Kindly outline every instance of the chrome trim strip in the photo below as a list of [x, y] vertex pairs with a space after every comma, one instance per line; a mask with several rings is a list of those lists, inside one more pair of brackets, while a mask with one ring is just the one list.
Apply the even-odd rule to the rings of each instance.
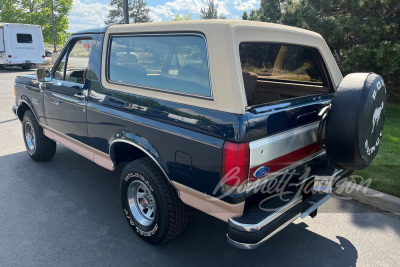
[[299, 149], [317, 142], [317, 130], [319, 125], [319, 121], [311, 124], [278, 134], [255, 141], [250, 142], [250, 166], [254, 167], [280, 157]]
[[111, 142], [109, 146], [109, 155], [111, 158], [111, 151], [113, 144], [120, 142], [126, 143], [131, 145], [139, 149], [143, 152], [149, 157], [153, 160], [153, 162], [157, 165], [169, 182], [177, 192], [179, 197], [180, 197], [180, 192], [176, 187], [164, 169], [154, 156], [140, 146], [128, 140], [120, 139], [116, 139]]
[[278, 176], [282, 175], [288, 171], [300, 166], [315, 158], [319, 157], [327, 153], [323, 150], [301, 160], [296, 162], [291, 165], [280, 170], [276, 172], [266, 176], [248, 185], [246, 192], [248, 192], [258, 187], [260, 187], [267, 183]]
[[308, 209], [301, 214], [300, 217], [303, 219], [308, 216], [308, 215], [314, 211], [328, 200], [332, 197], [330, 196], [332, 195], [328, 194], [326, 196], [316, 203], [314, 204]]
[[283, 214], [295, 206], [302, 202], [302, 195], [300, 194], [297, 198], [292, 201], [288, 203], [265, 218], [260, 222], [256, 224], [244, 224], [234, 221], [234, 219], [233, 218], [229, 218], [228, 225], [240, 231], [249, 232], [257, 232]]
[[245, 249], [249, 250], [257, 248], [270, 238], [286, 227], [291, 223], [297, 219], [300, 215], [300, 213], [298, 214], [283, 224], [263, 239], [257, 243], [251, 244], [244, 243], [238, 242], [232, 239], [227, 235], [227, 239], [228, 243], [236, 247], [241, 249]]
[[245, 201], [237, 204], [231, 204], [221, 200], [217, 198], [206, 194], [184, 185], [177, 182], [173, 181], [173, 183], [178, 189], [180, 193], [181, 200], [186, 204], [197, 209], [217, 218], [223, 221], [228, 222], [230, 217], [238, 217], [242, 216], [244, 211]]

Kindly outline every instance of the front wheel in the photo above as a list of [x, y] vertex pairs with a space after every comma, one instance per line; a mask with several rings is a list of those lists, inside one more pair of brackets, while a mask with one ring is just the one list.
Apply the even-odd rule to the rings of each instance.
[[30, 157], [36, 161], [45, 161], [51, 159], [54, 155], [56, 151], [56, 142], [50, 139], [43, 134], [43, 128], [40, 126], [32, 112], [29, 110], [24, 113], [24, 116], [22, 122], [22, 128], [25, 146], [28, 153]]
[[173, 239], [184, 229], [187, 221], [187, 207], [179, 198], [176, 191], [161, 172], [157, 166], [148, 158], [143, 158], [134, 161], [128, 164], [123, 171], [121, 176], [120, 187], [121, 198], [124, 214], [134, 232], [148, 243], [157, 244]]

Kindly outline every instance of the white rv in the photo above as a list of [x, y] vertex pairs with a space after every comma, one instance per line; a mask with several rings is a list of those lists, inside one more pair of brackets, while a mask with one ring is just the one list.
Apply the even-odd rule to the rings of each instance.
[[45, 64], [45, 54], [43, 38], [41, 27], [37, 25], [22, 24], [16, 23], [0, 23], [0, 68], [7, 66], [20, 66], [24, 69], [30, 69], [33, 64]]

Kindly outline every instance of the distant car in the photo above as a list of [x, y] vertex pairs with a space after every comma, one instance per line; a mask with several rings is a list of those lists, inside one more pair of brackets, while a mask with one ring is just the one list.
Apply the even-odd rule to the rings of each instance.
[[47, 57], [51, 57], [52, 53], [51, 51], [47, 50], [45, 50], [45, 56]]

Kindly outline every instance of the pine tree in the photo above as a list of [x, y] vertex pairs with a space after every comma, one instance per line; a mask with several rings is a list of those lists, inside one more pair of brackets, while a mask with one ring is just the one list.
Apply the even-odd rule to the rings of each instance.
[[226, 16], [221, 14], [221, 15], [218, 16], [218, 4], [216, 4], [215, 5], [214, 0], [208, 0], [207, 3], [207, 7], [202, 7], [200, 11], [200, 18], [203, 19], [226, 19]]
[[320, 33], [327, 42], [341, 69], [345, 74], [356, 71], [368, 72], [372, 71], [384, 76], [385, 80], [393, 84], [400, 85], [400, 0], [279, 0], [262, 0], [259, 8], [254, 15], [250, 14], [249, 19], [279, 23], [307, 29]]
[[[147, 3], [143, 0], [128, 0], [129, 18], [129, 23], [142, 23], [151, 22], [149, 15], [149, 8], [147, 7]], [[124, 0], [111, 0], [110, 4], [113, 8], [109, 11], [108, 16], [108, 20], [104, 21], [106, 25], [120, 24], [124, 24]]]

